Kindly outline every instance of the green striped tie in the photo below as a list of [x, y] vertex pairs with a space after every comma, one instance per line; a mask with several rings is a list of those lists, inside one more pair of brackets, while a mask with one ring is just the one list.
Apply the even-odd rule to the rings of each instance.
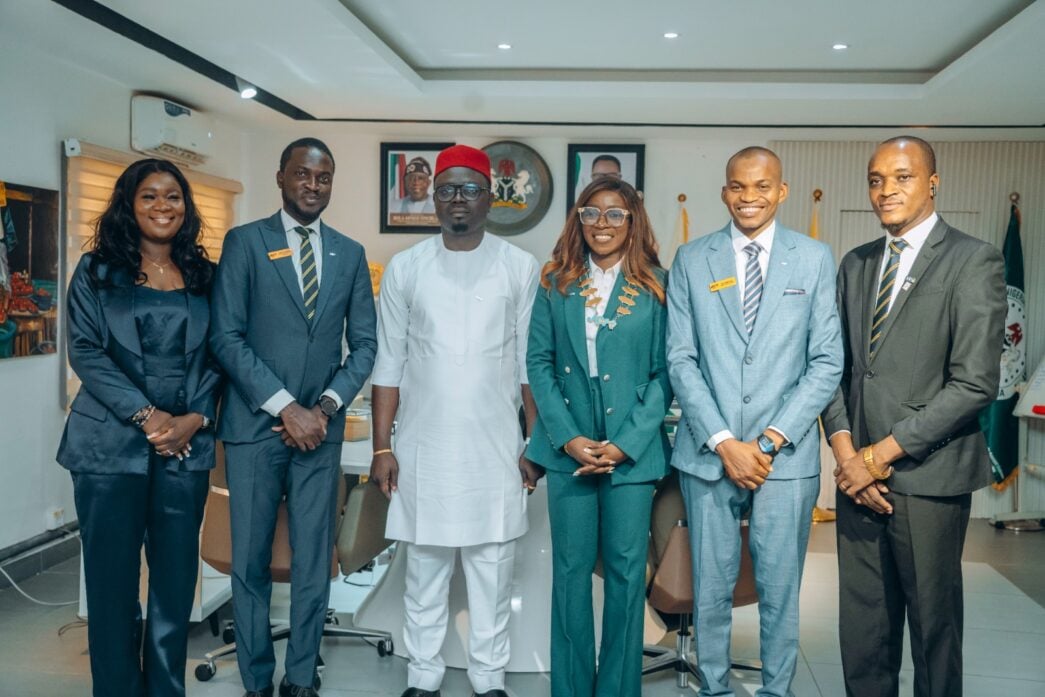
[[888, 244], [890, 252], [886, 268], [880, 280], [871, 330], [870, 355], [874, 355], [878, 342], [881, 338], [882, 326], [889, 313], [892, 290], [896, 280], [902, 250], [908, 246], [907, 242], [901, 238], [896, 240], [890, 240]]
[[293, 229], [302, 237], [300, 252], [300, 266], [302, 274], [302, 290], [306, 316], [310, 324], [315, 314], [315, 307], [319, 287], [313, 248], [309, 236], [309, 229], [299, 226]]

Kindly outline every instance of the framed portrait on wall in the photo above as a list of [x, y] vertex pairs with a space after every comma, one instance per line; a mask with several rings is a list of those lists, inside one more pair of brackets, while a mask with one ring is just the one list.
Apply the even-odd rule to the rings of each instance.
[[59, 211], [58, 191], [0, 181], [0, 359], [51, 354], [57, 351], [58, 315]]
[[380, 229], [381, 233], [438, 233], [439, 225], [434, 206], [433, 185], [435, 161], [438, 153], [455, 143], [381, 143], [381, 162]]
[[576, 197], [595, 177], [606, 176], [619, 177], [631, 184], [641, 194], [644, 187], [644, 160], [645, 148], [644, 144], [569, 144], [568, 148], [567, 193], [567, 216], [576, 202]]

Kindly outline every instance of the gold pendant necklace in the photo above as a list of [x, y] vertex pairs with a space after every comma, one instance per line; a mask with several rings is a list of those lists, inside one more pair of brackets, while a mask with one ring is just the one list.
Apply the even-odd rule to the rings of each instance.
[[142, 252], [142, 257], [146, 259], [150, 264], [158, 270], [161, 275], [165, 275], [165, 269], [171, 265], [172, 261], [168, 261], [167, 263], [161, 265], [157, 263], [152, 259], [143, 253]]
[[617, 296], [619, 303], [612, 320], [598, 314], [597, 309], [603, 298], [597, 294], [589, 266], [586, 275], [578, 282], [582, 289], [579, 294], [586, 299], [585, 309], [591, 308], [593, 312], [586, 320], [600, 327], [606, 326], [611, 332], [616, 326], [620, 318], [631, 314], [631, 309], [636, 303], [635, 298], [640, 294], [640, 289], [633, 280], [625, 277], [625, 284], [622, 288], [622, 295]]

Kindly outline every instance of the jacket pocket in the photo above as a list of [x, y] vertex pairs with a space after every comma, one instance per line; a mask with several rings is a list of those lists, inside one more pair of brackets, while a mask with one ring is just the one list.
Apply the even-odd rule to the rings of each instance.
[[649, 383], [649, 382], [638, 385], [636, 388], [637, 397], [640, 402], [645, 402], [645, 392], [647, 388]]

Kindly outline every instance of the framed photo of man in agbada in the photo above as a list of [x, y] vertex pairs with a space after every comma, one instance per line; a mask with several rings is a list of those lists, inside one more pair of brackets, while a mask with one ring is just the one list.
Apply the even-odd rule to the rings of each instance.
[[641, 195], [644, 187], [644, 164], [645, 148], [644, 144], [569, 144], [568, 149], [567, 195], [566, 200], [568, 216], [575, 204], [577, 196], [597, 177], [607, 176], [620, 178], [632, 185]]
[[454, 143], [381, 143], [381, 164], [380, 227], [381, 233], [438, 233], [439, 225], [435, 211], [433, 193], [434, 170], [436, 157], [440, 151], [455, 144]]

